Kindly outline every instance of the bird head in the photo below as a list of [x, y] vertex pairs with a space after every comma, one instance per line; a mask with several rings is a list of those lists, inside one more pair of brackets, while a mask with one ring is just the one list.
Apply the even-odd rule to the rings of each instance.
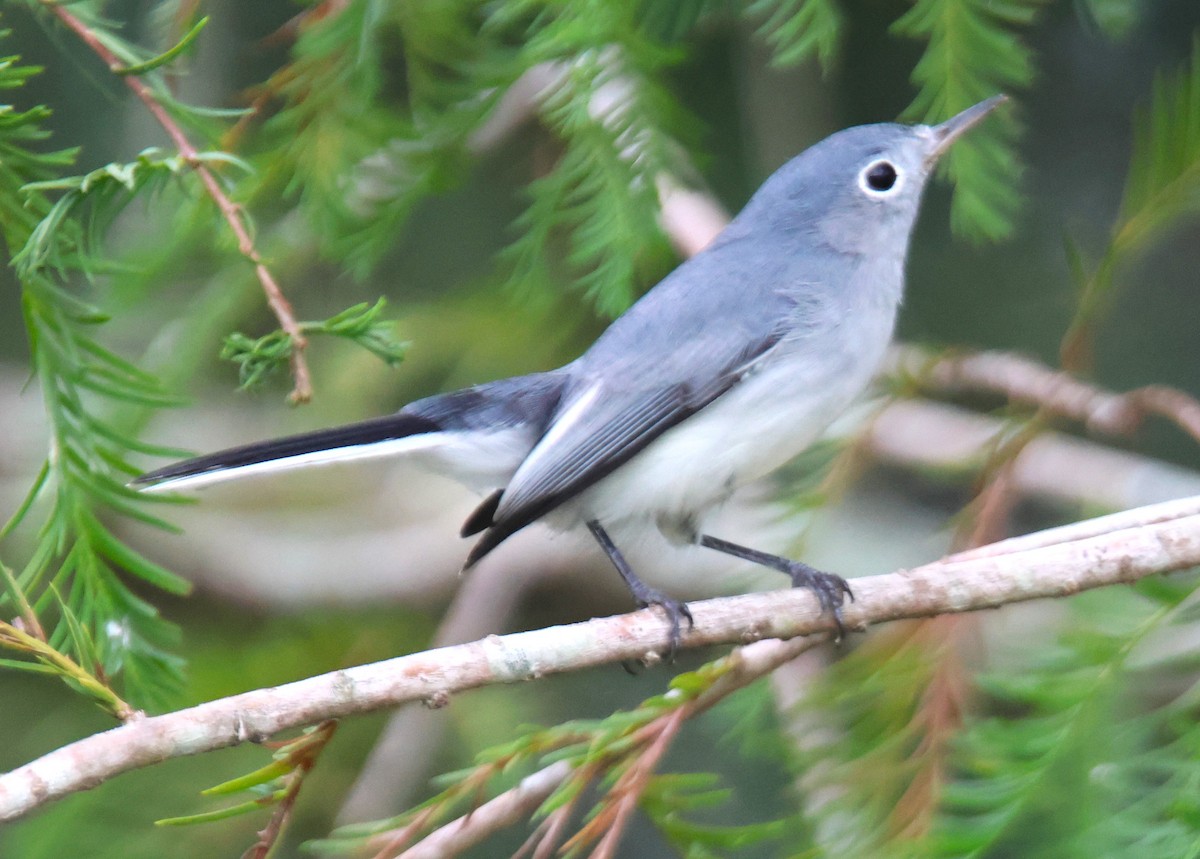
[[748, 231], [761, 229], [764, 221], [772, 231], [799, 236], [843, 253], [866, 254], [892, 253], [903, 257], [918, 214], [922, 193], [940, 157], [962, 136], [1008, 99], [1000, 94], [967, 109], [938, 125], [874, 124], [850, 128], [831, 135], [786, 163], [763, 185], [738, 218]]

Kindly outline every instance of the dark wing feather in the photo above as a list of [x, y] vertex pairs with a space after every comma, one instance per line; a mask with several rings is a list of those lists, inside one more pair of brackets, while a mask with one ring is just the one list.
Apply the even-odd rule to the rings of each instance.
[[[726, 393], [742, 376], [747, 368], [778, 341], [778, 337], [769, 337], [738, 354], [732, 364], [705, 383], [685, 382], [659, 387], [609, 391], [602, 384], [592, 403], [552, 442], [539, 444], [520, 471], [498, 501], [490, 498], [491, 525], [468, 555], [466, 567], [472, 566], [504, 540], [623, 465], [663, 433]], [[481, 530], [485, 513], [482, 507], [470, 518], [475, 530]]]
[[503, 489], [497, 489], [487, 496], [475, 509], [460, 528], [460, 536], [465, 538], [474, 535], [491, 527], [496, 510], [503, 495]]
[[[570, 379], [540, 440], [503, 492], [498, 504], [492, 499], [471, 518], [472, 531], [487, 527], [468, 558], [469, 567], [506, 538], [614, 471], [671, 428], [725, 394], [784, 336], [802, 336], [809, 313], [798, 308], [804, 297], [825, 278], [819, 260], [782, 253], [777, 245], [763, 240], [737, 221], [708, 248], [679, 267], [611, 325], [582, 357], [565, 369]], [[581, 408], [578, 403], [598, 384], [598, 394]]]

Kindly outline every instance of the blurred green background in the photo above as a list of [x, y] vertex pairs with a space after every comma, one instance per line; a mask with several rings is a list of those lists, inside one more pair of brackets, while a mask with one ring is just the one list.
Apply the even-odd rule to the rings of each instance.
[[[420, 202], [375, 270], [358, 279], [315, 253], [275, 259], [276, 272], [301, 317], [316, 319], [383, 294], [412, 350], [394, 372], [350, 345], [321, 341], [310, 350], [317, 393], [314, 404], [296, 411], [283, 405], [285, 379], [257, 392], [236, 393], [236, 369], [216, 359], [221, 337], [230, 330], [265, 331], [274, 326], [252, 282], [233, 289], [212, 280], [214, 267], [201, 242], [162, 234], [171, 193], [146, 211], [136, 206], [118, 221], [109, 239], [151, 272], [131, 285], [100, 284], [101, 303], [115, 310], [104, 339], [126, 354], [176, 358], [193, 405], [152, 425], [147, 437], [200, 450], [383, 413], [421, 395], [562, 363], [583, 350], [606, 321], [575, 291], [530, 298], [502, 288], [495, 261], [524, 205], [522, 189], [554, 151], [529, 123], [461, 170], [455, 185]], [[1200, 4], [1187, 0], [1136, 4], [1137, 23], [1117, 41], [1086, 22], [1076, 1], [1047, 2], [1028, 34], [1037, 74], [1029, 90], [1013, 93], [1025, 131], [1018, 148], [1025, 172], [1012, 178], [1024, 201], [1011, 239], [982, 245], [951, 237], [947, 185], [932, 186], [910, 254], [908, 291], [898, 336], [925, 344], [1016, 350], [1053, 364], [1077, 300], [1064, 248], [1068, 240], [1092, 258], [1102, 250], [1116, 216], [1130, 155], [1132, 119], [1156, 75], [1182, 65], [1200, 28]], [[378, 585], [367, 579], [339, 597], [339, 569], [317, 570], [289, 597], [289, 554], [254, 548], [259, 514], [286, 534], [289, 516], [312, 543], [352, 544], [359, 529], [384, 532], [399, 511], [375, 483], [368, 498], [354, 476], [332, 488], [313, 482], [178, 515], [204, 535], [191, 543], [129, 529], [130, 539], [199, 584], [186, 600], [140, 591], [182, 628], [189, 681], [177, 707], [426, 647], [459, 583], [454, 562], [435, 562], [442, 583]], [[841, 126], [894, 119], [913, 98], [909, 75], [924, 46], [887, 30], [910, 6], [901, 0], [848, 1], [843, 56], [828, 75], [812, 63], [778, 70], [752, 25], [731, 15], [691, 34], [666, 84], [697, 120], [692, 154], [705, 184], [734, 212], [782, 161]], [[236, 856], [263, 820], [246, 818], [183, 831], [155, 829], [151, 820], [207, 809], [198, 790], [261, 765], [265, 752], [245, 747], [134, 772], [0, 830], [0, 857]], [[1200, 231], [1193, 220], [1118, 274], [1119, 292], [1096, 335], [1094, 380], [1117, 391], [1155, 382], [1200, 395]], [[12, 98], [19, 106], [51, 105], [54, 145], [81, 144], [80, 169], [126, 159], [163, 138], [142, 110], [69, 34], [45, 27], [20, 3], [0, 7], [11, 34], [2, 48], [46, 69]], [[614, 667], [511, 689], [491, 689], [464, 695], [438, 714], [451, 732], [432, 772], [460, 767], [484, 746], [511, 739], [515, 726], [603, 714], [663, 689], [664, 671], [632, 677]], [[265, 40], [298, 11], [293, 2], [225, 2], [204, 3], [212, 21], [180, 86], [193, 103], [233, 107], [287, 58], [286, 48]], [[111, 722], [48, 679], [0, 672], [0, 770], [7, 770]], [[29, 373], [17, 285], [6, 268], [0, 272], [0, 404], [19, 429], [0, 439], [0, 502], [14, 506], [43, 454], [36, 391], [20, 387]], [[671, 763], [681, 768], [719, 767], [736, 792], [730, 819], [764, 819], [783, 805], [789, 777], [780, 765], [737, 754], [710, 755], [734, 717], [717, 711], [679, 741]], [[325, 835], [387, 715], [345, 721], [301, 796], [299, 814], [280, 855], [292, 855], [301, 839]], [[579, 619], [627, 608], [616, 584], [558, 575], [531, 589], [499, 632]], [[871, 477], [873, 488], [947, 516], [964, 501], [968, 490], [885, 470]], [[1137, 437], [1137, 450], [1193, 469], [1200, 466], [1194, 443], [1168, 424], [1150, 422]], [[219, 567], [234, 555], [278, 566], [262, 585], [223, 578]], [[148, 31], [149, 3], [121, 2], [105, 7], [136, 38]], [[622, 856], [673, 856], [646, 825], [637, 824]], [[283, 205], [259, 197], [252, 211], [274, 230]], [[188, 311], [205, 323], [181, 337], [178, 318]], [[648, 264], [657, 276], [674, 264], [664, 250]], [[474, 854], [507, 856], [522, 838]], [[357, 563], [351, 549], [333, 549], [327, 560]], [[360, 551], [385, 555], [393, 549], [385, 540]], [[384, 558], [402, 578], [405, 557]], [[737, 588], [718, 581], [706, 593]], [[687, 654], [681, 668], [705, 656]]]

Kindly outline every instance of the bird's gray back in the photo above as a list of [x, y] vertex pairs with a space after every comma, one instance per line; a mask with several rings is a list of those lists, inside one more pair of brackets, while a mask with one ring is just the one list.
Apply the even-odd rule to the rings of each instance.
[[[764, 354], [781, 341], [835, 339], [844, 334], [844, 326], [856, 324], [851, 312], [868, 303], [883, 308], [898, 301], [903, 259], [885, 267], [882, 260], [869, 260], [871, 271], [861, 271], [860, 263], [822, 244], [816, 235], [801, 233], [776, 235], [774, 230], [741, 232], [735, 221], [730, 234], [676, 270], [616, 321], [580, 359], [571, 384], [576, 389], [597, 378], [616, 388], [643, 388], [705, 380]], [[570, 404], [569, 394], [562, 400], [562, 408]]]

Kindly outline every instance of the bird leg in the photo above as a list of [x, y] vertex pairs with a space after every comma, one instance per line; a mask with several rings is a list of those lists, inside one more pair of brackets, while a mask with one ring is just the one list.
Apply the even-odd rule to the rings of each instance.
[[689, 630], [695, 626], [692, 615], [685, 602], [674, 599], [649, 586], [639, 579], [605, 530], [597, 520], [588, 520], [587, 526], [623, 580], [640, 607], [657, 605], [663, 608], [671, 624], [668, 646], [666, 657], [669, 662], [673, 660], [681, 639], [681, 618], [686, 618]]
[[788, 574], [794, 587], [806, 587], [814, 591], [824, 612], [833, 616], [837, 630], [837, 639], [839, 643], [846, 630], [843, 619], [842, 608], [846, 595], [853, 601], [854, 595], [848, 584], [842, 577], [818, 570], [804, 563], [756, 550], [707, 535], [701, 535], [698, 542], [702, 546]]

